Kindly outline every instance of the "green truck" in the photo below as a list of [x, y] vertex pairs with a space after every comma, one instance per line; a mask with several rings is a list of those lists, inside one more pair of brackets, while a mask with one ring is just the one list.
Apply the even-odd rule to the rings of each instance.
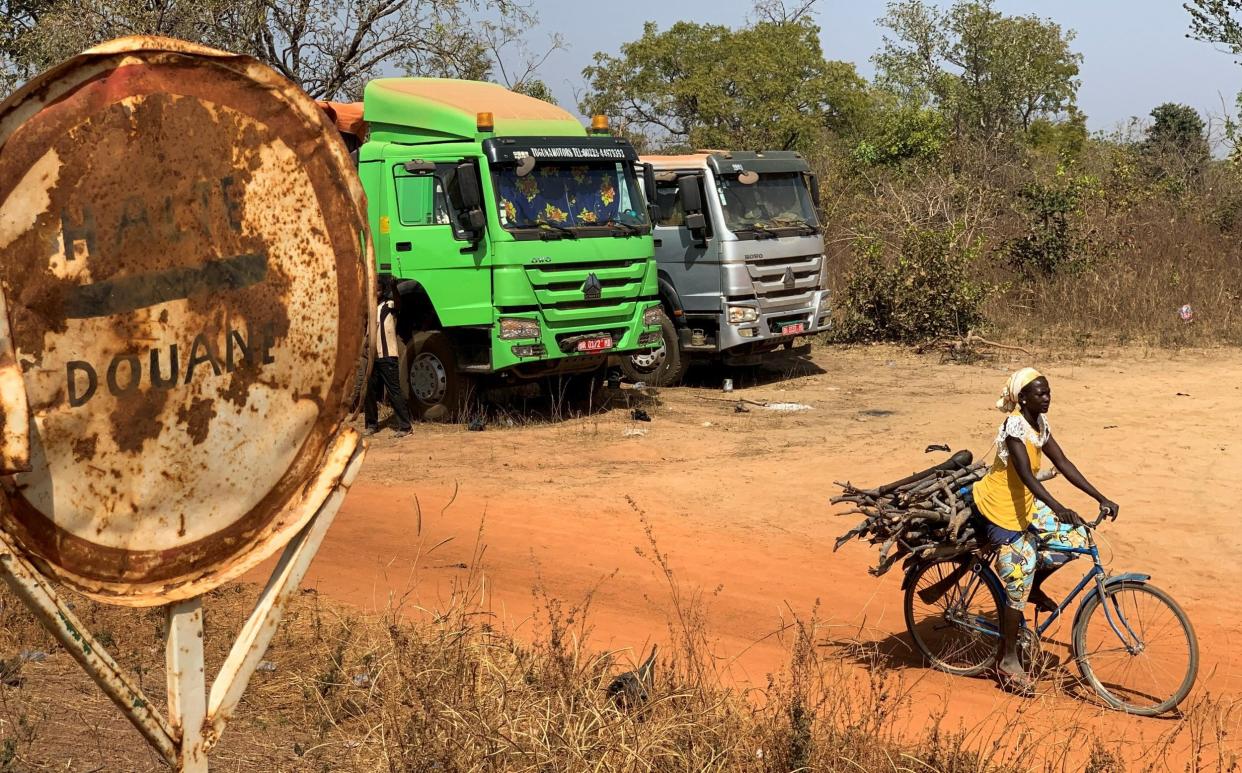
[[515, 383], [566, 375], [570, 384], [594, 381], [614, 356], [650, 349], [661, 343], [661, 318], [649, 209], [637, 178], [651, 175], [627, 140], [610, 136], [604, 117], [596, 117], [589, 132], [573, 115], [553, 105], [489, 83], [435, 78], [386, 78], [367, 83], [358, 121], [358, 105], [323, 104], [356, 154], [381, 277], [391, 276], [399, 293], [397, 330], [405, 345], [401, 368], [412, 408], [427, 420], [458, 416], [472, 391], [486, 383]]

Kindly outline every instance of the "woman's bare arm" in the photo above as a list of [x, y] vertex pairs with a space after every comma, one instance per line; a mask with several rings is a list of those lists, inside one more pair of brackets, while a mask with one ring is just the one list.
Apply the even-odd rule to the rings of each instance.
[[1050, 434], [1043, 447], [1043, 451], [1066, 479], [1077, 488], [1093, 498], [1104, 508], [1108, 509], [1111, 515], [1116, 516], [1120, 508], [1096, 489], [1067, 457], [1055, 439]]

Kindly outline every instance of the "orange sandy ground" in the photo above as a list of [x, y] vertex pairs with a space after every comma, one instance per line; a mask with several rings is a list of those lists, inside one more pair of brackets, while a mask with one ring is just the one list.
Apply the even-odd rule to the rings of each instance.
[[[668, 583], [651, 561], [635, 551], [648, 545], [638, 511], [643, 511], [684, 592], [701, 591], [721, 668], [734, 683], [757, 685], [787, 657], [775, 631], [821, 601], [821, 645], [847, 655], [850, 641], [874, 642], [913, 692], [904, 720], [913, 733], [943, 710], [948, 725], [985, 730], [1025, 702], [998, 691], [989, 680], [954, 678], [924, 669], [903, 637], [899, 570], [877, 580], [866, 573], [875, 551], [855, 542], [834, 555], [832, 540], [856, 520], [837, 518], [827, 503], [837, 479], [877, 485], [930, 463], [921, 449], [935, 442], [986, 454], [1000, 418], [992, 403], [1014, 361], [964, 366], [881, 348], [817, 349], [810, 375], [767, 374], [733, 397], [809, 404], [812, 410], [784, 415], [755, 407], [737, 414], [719, 390], [720, 374], [696, 376], [689, 387], [660, 391], [646, 407], [655, 421], [635, 423], [623, 405], [587, 418], [467, 432], [464, 427], [419, 427], [414, 436], [394, 441], [386, 430], [374, 440], [367, 461], [306, 581], [333, 597], [367, 608], [383, 608], [404, 594], [406, 604], [434, 609], [467, 574], [481, 526], [488, 607], [520, 636], [530, 631], [535, 585], [570, 604], [591, 596], [591, 646], [639, 651], [649, 642], [666, 640], [672, 605]], [[1242, 482], [1242, 354], [1232, 350], [1180, 353], [1128, 350], [1106, 356], [1037, 362], [1050, 377], [1055, 397], [1049, 419], [1064, 450], [1099, 488], [1122, 505], [1122, 519], [1103, 532], [1115, 570], [1144, 570], [1182, 603], [1196, 627], [1203, 659], [1193, 697], [1242, 698], [1242, 610], [1235, 566], [1242, 548], [1236, 501]], [[1171, 721], [1127, 717], [1051, 688], [1039, 700], [1041, 723], [1078, 725], [1140, 754], [1171, 728]], [[1052, 490], [1085, 513], [1094, 513], [1092, 503], [1058, 478]], [[1046, 647], [1063, 655], [1070, 624], [1055, 628]], [[1080, 573], [1067, 568], [1053, 585], [1067, 588]]]

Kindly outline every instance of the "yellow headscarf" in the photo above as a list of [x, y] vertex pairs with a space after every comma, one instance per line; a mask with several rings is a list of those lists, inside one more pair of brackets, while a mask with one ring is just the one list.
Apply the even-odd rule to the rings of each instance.
[[1013, 373], [1009, 378], [1000, 398], [996, 403], [997, 408], [1006, 414], [1011, 413], [1017, 408], [1019, 395], [1022, 390], [1033, 381], [1042, 377], [1041, 373], [1033, 368], [1027, 367]]

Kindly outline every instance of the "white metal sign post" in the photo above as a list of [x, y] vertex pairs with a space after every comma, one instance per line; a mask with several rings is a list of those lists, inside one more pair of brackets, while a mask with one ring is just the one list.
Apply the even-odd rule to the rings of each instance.
[[[137, 37], [106, 43], [40, 74], [0, 105], [0, 575], [166, 761], [179, 771], [202, 772], [360, 467], [366, 446], [346, 421], [374, 320], [374, 267], [361, 188], [346, 148], [329, 119], [304, 93], [255, 60], [170, 39]], [[61, 585], [108, 604], [166, 609], [167, 717], [81, 623], [59, 594]], [[210, 686], [204, 666], [203, 595], [279, 554], [276, 567]]]
[[297, 590], [361, 465], [365, 450], [358, 447], [334, 491], [313, 518], [286, 547], [253, 610], [241, 630], [208, 693], [204, 672], [202, 598], [196, 597], [167, 606], [166, 662], [169, 718], [161, 716], [131, 676], [118, 665], [65, 604], [55, 590], [5, 534], [0, 533], [0, 573], [9, 587], [53, 634], [148, 741], [178, 772], [197, 773], [207, 770], [207, 755], [221, 736], [255, 670], [271, 642], [290, 598]]

